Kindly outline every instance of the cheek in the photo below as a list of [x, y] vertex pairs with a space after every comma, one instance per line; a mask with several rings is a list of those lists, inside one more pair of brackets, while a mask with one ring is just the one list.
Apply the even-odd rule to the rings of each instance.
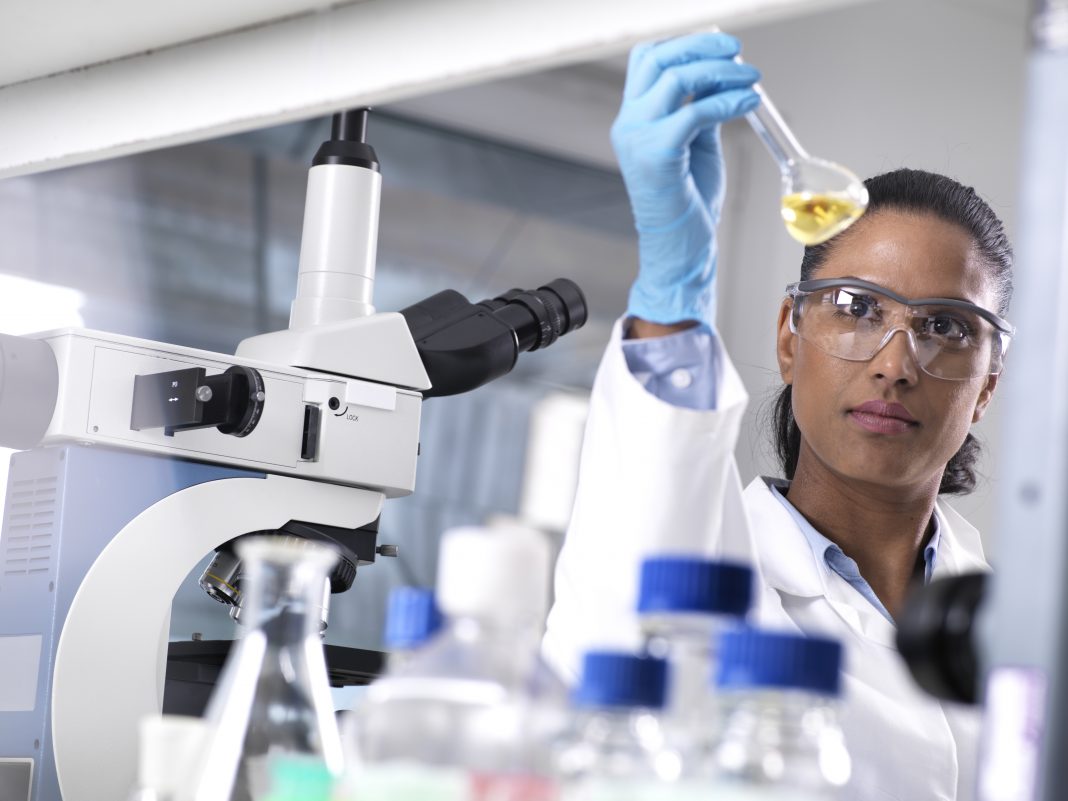
[[792, 395], [792, 399], [795, 418], [802, 430], [812, 431], [811, 425], [838, 413], [841, 405], [840, 396], [854, 376], [858, 363], [831, 357], [803, 342], [796, 355]]
[[968, 382], [955, 382], [941, 389], [943, 390], [936, 399], [938, 414], [942, 421], [942, 429], [947, 439], [956, 443], [957, 447], [962, 443], [972, 424], [972, 419], [978, 398], [985, 384], [986, 378]]

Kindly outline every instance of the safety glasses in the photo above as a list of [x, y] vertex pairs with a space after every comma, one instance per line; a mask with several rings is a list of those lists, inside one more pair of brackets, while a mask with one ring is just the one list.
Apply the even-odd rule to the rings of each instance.
[[832, 356], [853, 361], [867, 361], [882, 349], [898, 330], [906, 334], [911, 352], [922, 370], [932, 376], [948, 380], [964, 380], [1001, 372], [1005, 355], [1015, 330], [1007, 321], [990, 311], [963, 300], [939, 298], [907, 299], [891, 290], [864, 280], [835, 278], [803, 281], [787, 285], [786, 292], [792, 303], [790, 326], [793, 333]]

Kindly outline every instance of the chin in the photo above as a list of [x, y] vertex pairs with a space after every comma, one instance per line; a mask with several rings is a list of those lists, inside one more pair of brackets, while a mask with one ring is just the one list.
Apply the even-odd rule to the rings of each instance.
[[889, 488], [904, 488], [915, 487], [927, 482], [931, 476], [916, 471], [916, 461], [907, 459], [888, 459], [874, 459], [861, 464], [845, 464], [840, 467], [831, 465], [840, 475], [853, 481]]

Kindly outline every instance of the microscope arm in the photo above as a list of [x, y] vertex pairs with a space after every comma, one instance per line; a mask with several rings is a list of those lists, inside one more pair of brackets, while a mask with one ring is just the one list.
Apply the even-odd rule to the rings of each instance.
[[64, 801], [94, 801], [123, 798], [133, 784], [139, 718], [161, 712], [170, 609], [176, 590], [203, 557], [241, 531], [278, 529], [294, 518], [350, 529], [371, 522], [381, 513], [382, 493], [268, 474], [265, 478], [232, 478], [206, 482], [184, 489], [145, 509], [114, 537], [91, 566], [71, 605], [57, 650], [52, 699], [52, 725], [57, 771]]

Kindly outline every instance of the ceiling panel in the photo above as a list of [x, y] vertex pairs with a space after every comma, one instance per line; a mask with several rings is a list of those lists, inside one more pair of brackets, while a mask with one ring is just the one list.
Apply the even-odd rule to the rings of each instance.
[[[715, 24], [735, 26], [856, 3], [863, 0], [603, 0], [518, 2], [494, 0], [368, 0], [278, 19], [207, 11], [209, 0], [178, 4], [146, 4], [137, 0], [106, 0], [106, 4], [38, 0], [41, 10], [25, 9], [26, 3], [0, 3], [0, 51], [9, 85], [0, 86], [0, 118], [3, 122], [0, 177], [43, 170], [307, 118], [354, 105], [376, 104], [617, 54], [639, 40]], [[214, 4], [281, 14], [318, 6], [313, 0], [275, 0], [256, 2]], [[66, 70], [30, 79], [36, 72]], [[199, 37], [175, 42], [181, 36]]]

